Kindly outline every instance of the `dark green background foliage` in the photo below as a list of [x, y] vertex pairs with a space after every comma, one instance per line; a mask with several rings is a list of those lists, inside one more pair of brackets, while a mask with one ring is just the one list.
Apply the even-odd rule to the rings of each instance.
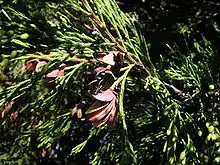
[[[53, 164], [110, 164], [141, 164], [145, 165], [174, 164], [220, 164], [220, 136], [219, 127], [220, 95], [219, 91], [220, 69], [219, 47], [220, 39], [219, 18], [220, 4], [209, 0], [178, 1], [174, 0], [164, 1], [118, 1], [119, 6], [112, 0], [53, 0], [44, 1], [24, 0], [0, 0], [0, 142], [0, 164], [6, 165]], [[124, 65], [112, 67], [116, 83], [115, 90], [118, 94], [119, 106], [119, 111], [114, 128], [110, 128], [105, 125], [99, 128], [95, 128], [84, 113], [92, 103], [91, 92], [94, 87], [88, 84], [92, 81], [92, 76], [88, 75], [88, 71], [104, 64], [95, 62], [75, 61], [75, 57], [86, 60], [94, 58], [95, 54], [100, 51], [126, 51]], [[56, 68], [62, 63], [66, 64], [64, 76], [51, 86], [47, 86], [45, 82], [45, 74]], [[29, 59], [40, 59], [48, 62], [40, 72], [30, 71], [22, 72], [23, 64]], [[71, 114], [71, 110], [82, 101], [86, 103], [82, 109], [83, 114], [81, 120]], [[86, 28], [85, 25], [96, 27], [99, 31]], [[91, 13], [98, 17], [101, 23], [94, 19]]]

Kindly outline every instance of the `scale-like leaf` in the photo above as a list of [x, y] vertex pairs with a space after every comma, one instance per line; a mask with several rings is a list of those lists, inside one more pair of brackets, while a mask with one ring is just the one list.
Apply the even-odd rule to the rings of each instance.
[[107, 105], [109, 105], [104, 102], [96, 101], [86, 112], [86, 114], [89, 114], [100, 110], [107, 106]]
[[92, 121], [97, 121], [103, 118], [104, 117], [114, 109], [115, 105], [114, 100], [108, 104], [108, 106], [103, 109], [99, 111], [100, 112], [94, 115], [93, 114], [89, 115], [91, 116], [89, 120]]
[[105, 102], [108, 102], [112, 100], [116, 97], [113, 93], [111, 89], [107, 89], [107, 90], [103, 92], [96, 95], [93, 95], [93, 97], [97, 100]]

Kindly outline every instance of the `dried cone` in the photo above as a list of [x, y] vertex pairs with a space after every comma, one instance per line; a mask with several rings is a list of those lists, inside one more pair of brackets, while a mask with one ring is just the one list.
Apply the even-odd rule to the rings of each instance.
[[77, 106], [73, 108], [72, 111], [72, 112], [73, 117], [76, 113], [78, 119], [82, 118], [82, 111], [80, 107]]
[[92, 92], [90, 93], [96, 93], [100, 91], [102, 89], [106, 89], [110, 88], [114, 80], [114, 75], [112, 71], [111, 72], [111, 67], [109, 64], [107, 67], [103, 67], [101, 66], [96, 68], [91, 71], [89, 71], [86, 73], [91, 75], [91, 80], [89, 84], [88, 84], [91, 88]]
[[46, 76], [45, 82], [49, 83], [53, 83], [58, 79], [59, 79], [64, 76], [64, 69], [66, 65], [65, 64], [61, 64], [58, 68], [59, 69], [56, 69], [48, 73]]
[[115, 65], [117, 63], [123, 63], [123, 58], [124, 54], [118, 51], [110, 51], [106, 53], [104, 52], [98, 53], [98, 55], [97, 60], [106, 64], [111, 65]]
[[23, 73], [27, 71], [34, 71], [36, 67], [37, 63], [38, 65], [39, 59], [31, 59], [27, 61], [26, 61], [24, 65], [21, 70], [22, 70]]
[[111, 70], [110, 71], [111, 66], [109, 65], [106, 67], [98, 67], [93, 70], [93, 74], [95, 74], [97, 76], [101, 74], [101, 73], [113, 75], [111, 76], [115, 77], [114, 76]]
[[84, 109], [86, 105], [86, 102], [85, 101], [81, 101], [81, 102], [75, 105], [75, 107], [71, 110], [73, 117], [76, 113], [76, 115], [78, 119], [82, 118], [82, 109]]
[[11, 102], [10, 102], [4, 105], [0, 106], [0, 118], [5, 118], [3, 117], [7, 114], [5, 113], [9, 113], [8, 112], [12, 107], [14, 103], [13, 101]]
[[96, 100], [92, 106], [87, 110], [86, 114], [88, 114], [89, 120], [93, 122], [95, 126], [99, 127], [107, 122], [110, 124], [113, 123], [116, 116], [116, 112], [117, 102], [116, 104], [117, 99], [114, 91], [110, 89], [96, 95], [93, 95], [94, 99]]
[[48, 63], [45, 61], [39, 61], [36, 66], [35, 69], [35, 71], [40, 72], [38, 71], [42, 71], [42, 69], [44, 66], [45, 65]]
[[22, 68], [22, 72], [31, 71], [37, 71], [37, 72], [42, 70], [42, 67], [48, 63], [45, 61], [41, 61], [38, 59], [32, 59], [27, 61], [26, 60], [25, 64]]

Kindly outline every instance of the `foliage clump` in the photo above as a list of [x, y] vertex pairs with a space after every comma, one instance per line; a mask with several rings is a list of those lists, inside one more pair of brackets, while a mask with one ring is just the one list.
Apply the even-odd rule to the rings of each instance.
[[[194, 22], [204, 16], [199, 14], [181, 22], [181, 19], [175, 20], [172, 26], [172, 33], [166, 33], [173, 37], [172, 42], [165, 39], [155, 51], [156, 42], [150, 34], [156, 34], [153, 32], [163, 29], [161, 24], [155, 29], [151, 27], [159, 19], [163, 12], [150, 16], [148, 12], [140, 14], [140, 10], [136, 9], [140, 17], [134, 13], [122, 12], [117, 3], [112, 0], [88, 0], [34, 1], [15, 0], [17, 1], [0, 1], [1, 6], [0, 23], [0, 115], [0, 164], [69, 164], [73, 163], [84, 164], [214, 164], [220, 163], [219, 100], [219, 51], [213, 41], [202, 28], [205, 22]], [[219, 38], [219, 30], [218, 23], [209, 15], [209, 26]], [[174, 2], [161, 3], [163, 11], [170, 8]], [[148, 14], [149, 20], [144, 20], [143, 14]], [[191, 7], [192, 13], [198, 9]]]

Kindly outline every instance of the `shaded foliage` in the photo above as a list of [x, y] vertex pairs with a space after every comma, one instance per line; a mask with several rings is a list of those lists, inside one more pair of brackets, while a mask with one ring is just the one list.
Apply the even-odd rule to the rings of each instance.
[[[219, 43], [218, 11], [220, 5], [211, 1], [202, 1], [196, 0], [188, 2], [184, 1], [118, 1], [121, 10], [115, 1], [109, 0], [87, 0], [35, 1], [15, 0], [17, 1], [0, 1], [1, 6], [0, 23], [0, 121], [0, 164], [7, 164], [156, 164], [218, 164], [220, 160], [219, 152], [220, 148], [219, 121]], [[105, 114], [99, 108], [101, 103], [89, 109], [93, 102], [91, 95], [100, 101], [107, 101], [104, 106], [112, 105]], [[114, 91], [112, 100], [101, 94], [105, 90]], [[95, 117], [104, 123], [94, 125], [88, 120]], [[116, 108], [118, 112], [113, 117], [100, 120], [100, 116], [108, 117]], [[88, 109], [94, 111], [90, 117], [85, 113]], [[36, 69], [38, 63], [44, 63], [40, 68]], [[107, 121], [114, 121], [106, 125]]]

